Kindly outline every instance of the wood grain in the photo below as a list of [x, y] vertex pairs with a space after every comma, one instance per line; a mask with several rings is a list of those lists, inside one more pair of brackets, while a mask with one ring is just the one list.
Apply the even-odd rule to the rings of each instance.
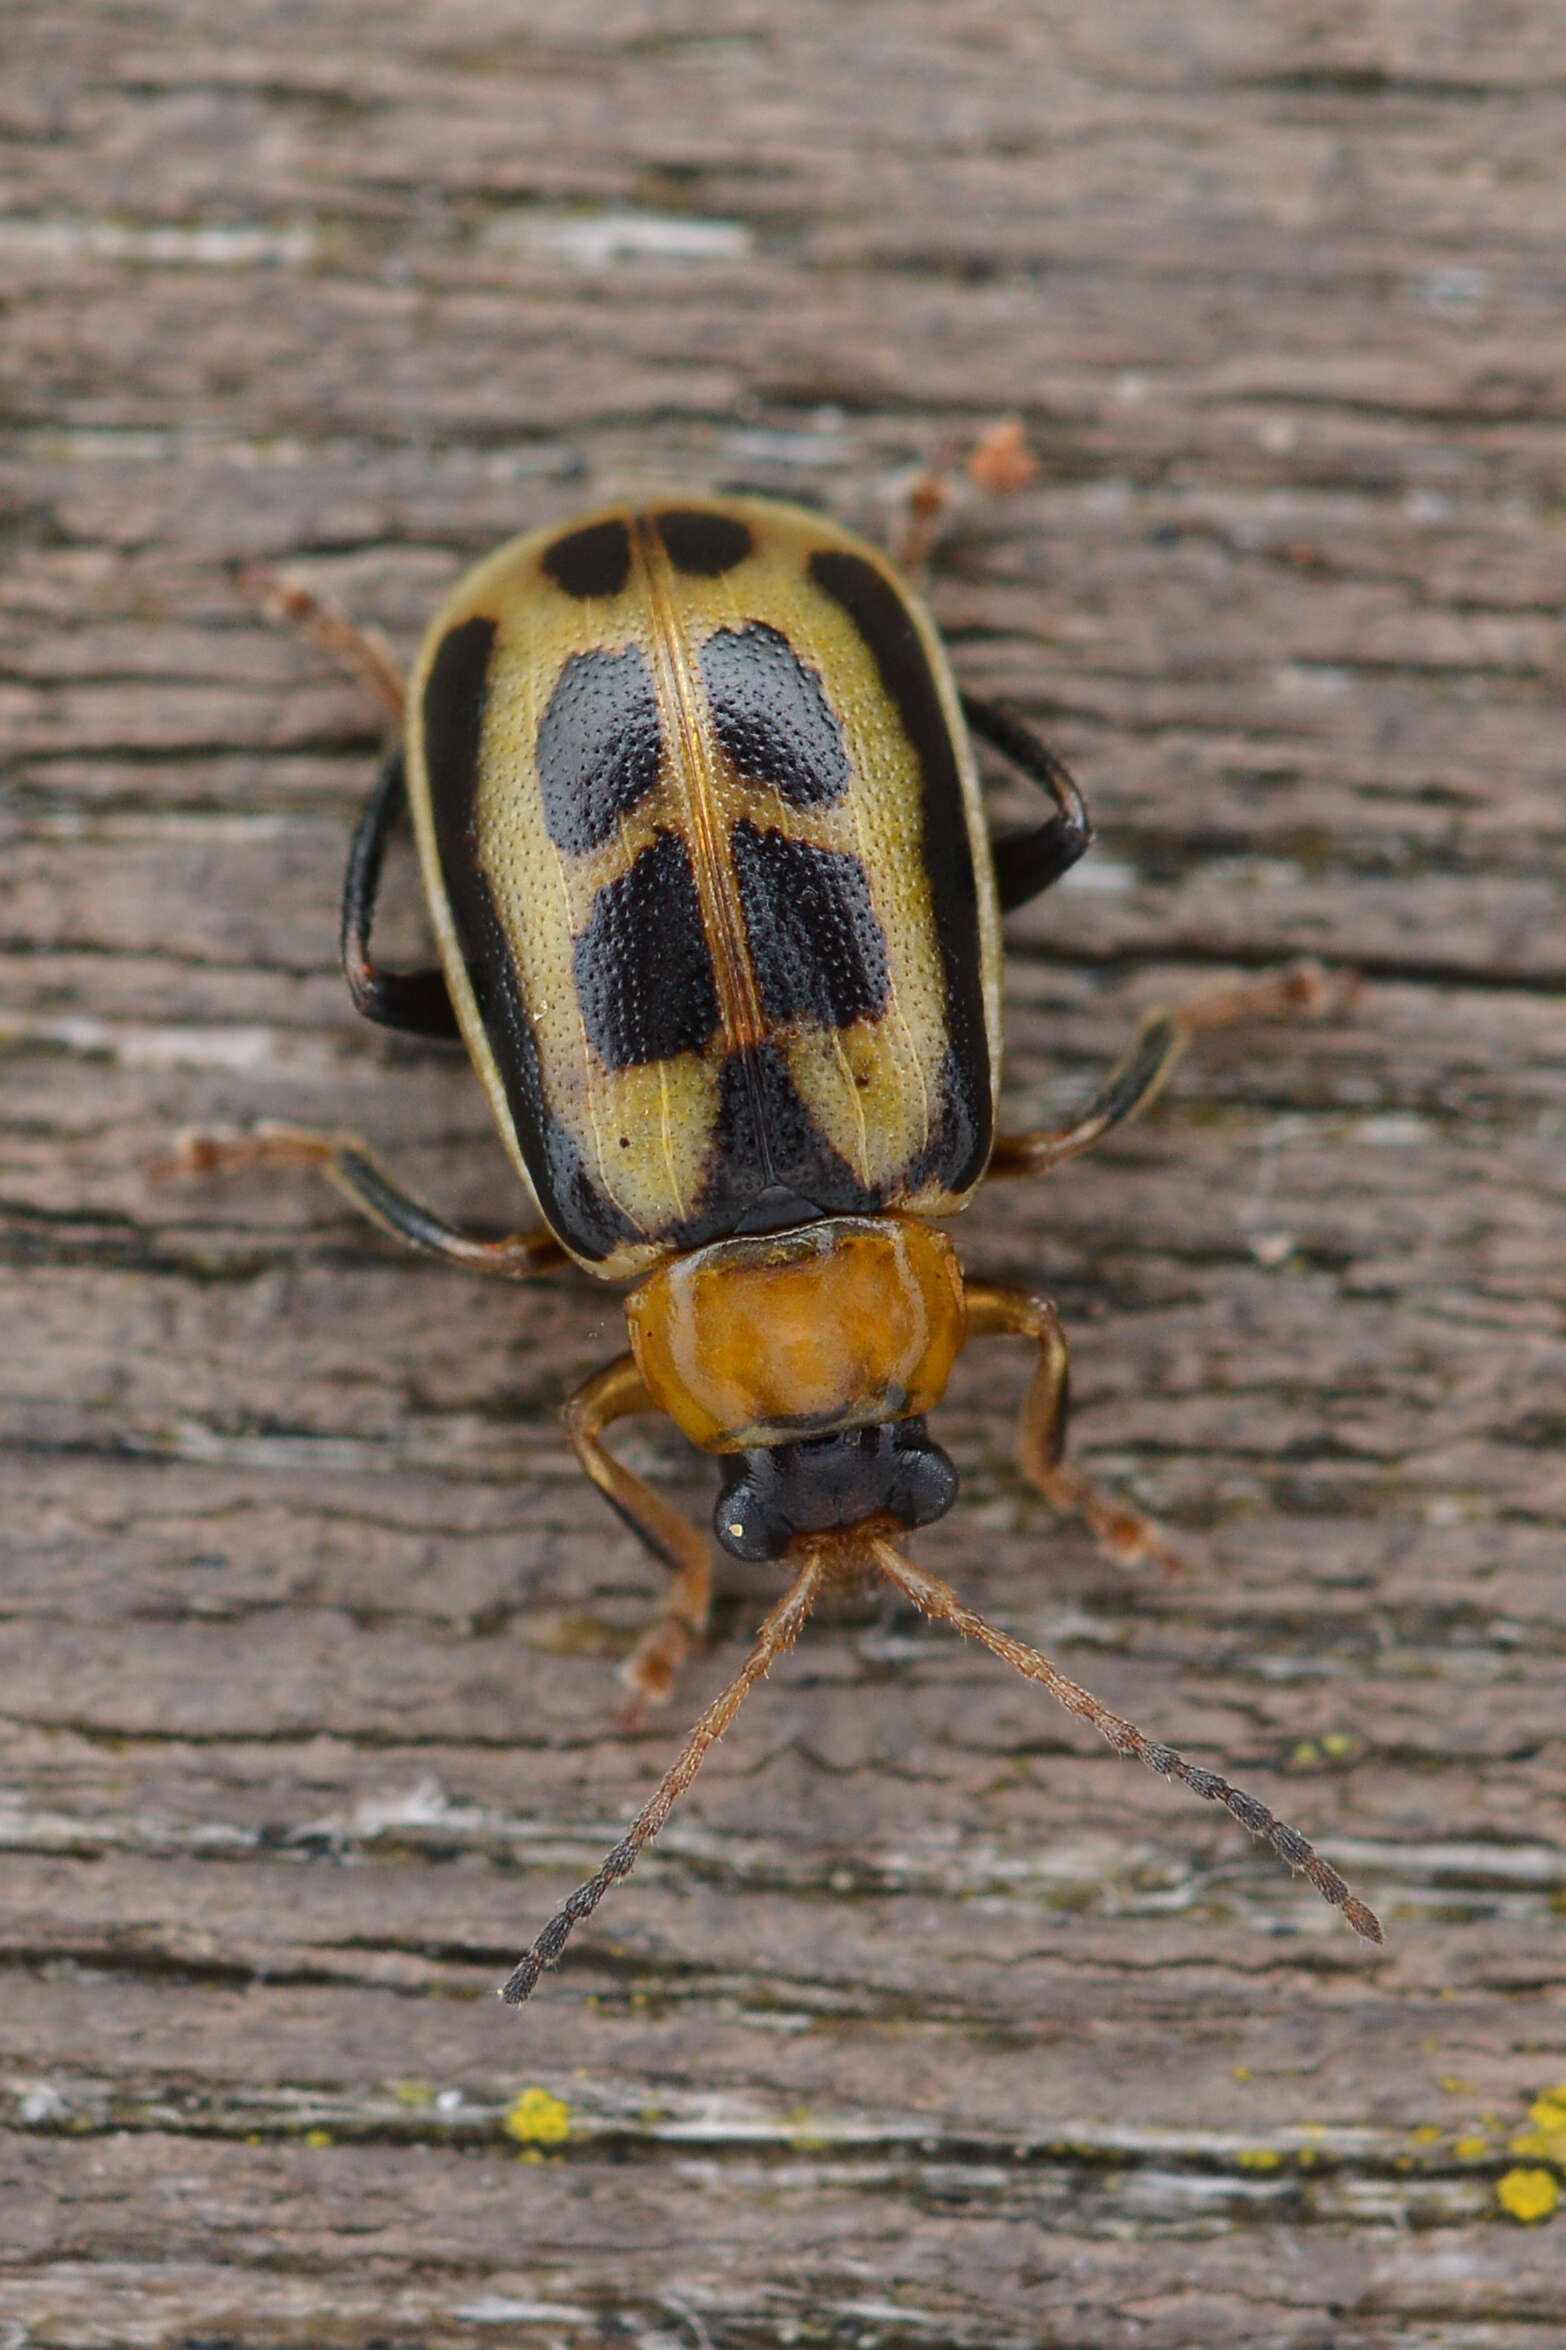
[[[9, 740], [0, 949], [5, 1237], [0, 2329], [17, 2345], [822, 2345], [907, 2350], [1542, 2350], [1561, 2330], [1561, 2227], [1506, 2217], [1499, 2181], [1566, 2162], [1528, 2107], [1566, 2075], [1566, 1412], [1562, 602], [1566, 29], [1542, 0], [1031, 8], [1022, 0], [441, 6], [247, 0], [230, 12], [63, 2], [8, 24], [0, 230], [0, 714]], [[1030, 711], [1079, 771], [1101, 838], [1081, 874], [1010, 924], [1008, 1091], [1015, 1118], [1055, 1118], [1084, 1097], [1149, 1003], [1304, 952], [1364, 975], [1344, 1013], [1211, 1039], [1145, 1125], [1049, 1181], [984, 1196], [961, 1233], [974, 1270], [1048, 1284], [1076, 1337], [1076, 1455], [1171, 1526], [1191, 1562], [1179, 1578], [1123, 1577], [1019, 1486], [1009, 1452], [1021, 1354], [974, 1349], [942, 1415], [966, 1493], [918, 1554], [1116, 1706], [1297, 1819], [1384, 1915], [1375, 1954], [1221, 1818], [1115, 1759], [992, 1661], [889, 1609], [821, 1621], [756, 1696], [662, 1840], [520, 2017], [492, 2003], [498, 1977], [633, 1810], [770, 1599], [764, 1570], [726, 1569], [716, 1638], [668, 1720], [618, 1735], [611, 1667], [647, 1614], [654, 1574], [572, 1468], [557, 1418], [562, 1392], [619, 1345], [615, 1299], [578, 1276], [508, 1291], [406, 1260], [302, 1180], [157, 1185], [145, 1169], [189, 1119], [353, 1123], [454, 1213], [507, 1223], [518, 1202], [464, 1063], [355, 1025], [332, 958], [342, 851], [376, 744], [356, 691], [257, 615], [241, 568], [283, 561], [410, 650], [442, 586], [495, 538], [649, 481], [780, 491], [884, 530], [916, 468], [1014, 410], [1042, 463], [1023, 494], [960, 504], [931, 589], [964, 683]], [[705, 1508], [701, 1464], [651, 1423], [626, 1442], [667, 1491]], [[566, 2136], [519, 2142], [515, 2100], [533, 2086], [566, 2106]], [[422, 921], [404, 868], [385, 936], [413, 952]]]

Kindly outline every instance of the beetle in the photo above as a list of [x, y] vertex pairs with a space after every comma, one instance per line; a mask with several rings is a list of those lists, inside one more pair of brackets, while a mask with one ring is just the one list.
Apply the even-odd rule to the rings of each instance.
[[[795, 1639], [824, 1587], [876, 1577], [1047, 1688], [1118, 1751], [1222, 1804], [1374, 1942], [1381, 1926], [1310, 1844], [1258, 1801], [1125, 1721], [902, 1554], [901, 1538], [952, 1507], [958, 1477], [926, 1424], [965, 1341], [994, 1333], [1026, 1336], [1039, 1354], [1019, 1433], [1021, 1474], [1123, 1560], [1161, 1551], [1157, 1531], [1065, 1463], [1068, 1350], [1057, 1313], [1043, 1296], [966, 1275], [943, 1229], [984, 1179], [1046, 1172], [1145, 1108], [1193, 1034], [1228, 1020], [1318, 1007], [1324, 975], [1305, 964], [1150, 1014], [1095, 1099], [1060, 1131], [999, 1135], [1001, 917], [1061, 879], [1091, 845], [1087, 810], [1065, 766], [1016, 715], [959, 688], [925, 609], [880, 551], [820, 513], [756, 498], [673, 498], [606, 507], [513, 539], [458, 581], [430, 623], [405, 696], [387, 652], [299, 590], [282, 592], [292, 614], [364, 670], [401, 727], [354, 834], [345, 878], [341, 954], [354, 1003], [370, 1020], [422, 1036], [461, 1036], [542, 1224], [497, 1240], [465, 1233], [406, 1192], [357, 1136], [263, 1127], [249, 1140], [187, 1137], [187, 1165], [310, 1164], [401, 1241], [461, 1265], [521, 1280], [574, 1262], [600, 1280], [625, 1283], [629, 1349], [568, 1398], [565, 1426], [584, 1471], [670, 1575], [662, 1608], [622, 1670], [638, 1702], [662, 1702], [708, 1616], [711, 1550], [700, 1534], [602, 1441], [612, 1422], [656, 1408], [717, 1461], [716, 1541], [739, 1559], [778, 1561], [788, 1581], [733, 1681], [707, 1709], [623, 1839], [538, 1936], [501, 1991], [516, 2005], [648, 1842], [756, 1681]], [[373, 960], [371, 932], [388, 837], [410, 809], [441, 966], [392, 972]], [[973, 745], [976, 736], [1043, 790], [1049, 810], [1036, 824], [990, 838]]]

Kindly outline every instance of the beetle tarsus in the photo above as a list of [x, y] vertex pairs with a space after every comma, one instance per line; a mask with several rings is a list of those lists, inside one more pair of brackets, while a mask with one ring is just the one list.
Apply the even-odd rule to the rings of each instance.
[[365, 686], [384, 719], [395, 728], [402, 725], [406, 690], [400, 668], [385, 636], [376, 628], [357, 624], [334, 602], [290, 573], [253, 562], [240, 568], [239, 584], [273, 621], [289, 626], [331, 657], [338, 667]]
[[624, 1728], [635, 1728], [645, 1708], [660, 1708], [668, 1703], [681, 1670], [689, 1654], [692, 1634], [676, 1614], [662, 1613], [648, 1627], [631, 1652], [618, 1667], [619, 1677], [630, 1695], [620, 1718]]

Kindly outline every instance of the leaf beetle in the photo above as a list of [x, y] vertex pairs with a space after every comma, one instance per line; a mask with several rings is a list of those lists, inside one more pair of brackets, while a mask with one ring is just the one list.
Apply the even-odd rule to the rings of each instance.
[[[407, 1193], [357, 1137], [264, 1126], [246, 1140], [195, 1130], [183, 1142], [187, 1167], [314, 1164], [376, 1223], [419, 1250], [519, 1280], [574, 1262], [628, 1289], [628, 1349], [567, 1400], [565, 1426], [583, 1469], [669, 1574], [663, 1607], [622, 1670], [637, 1701], [662, 1701], [709, 1613], [709, 1543], [602, 1441], [624, 1415], [661, 1409], [719, 1466], [716, 1540], [740, 1559], [777, 1561], [788, 1581], [735, 1678], [705, 1712], [622, 1840], [544, 1929], [502, 1989], [516, 2005], [657, 1830], [752, 1686], [796, 1638], [823, 1587], [876, 1576], [1032, 1678], [1121, 1752], [1223, 1806], [1376, 1942], [1380, 1924], [1306, 1840], [1255, 1799], [1138, 1730], [903, 1555], [901, 1539], [953, 1505], [957, 1474], [926, 1425], [966, 1340], [1010, 1332], [1038, 1349], [1020, 1432], [1021, 1473], [1123, 1560], [1161, 1551], [1157, 1531], [1064, 1462], [1068, 1346], [1048, 1299], [964, 1274], [941, 1224], [963, 1210], [983, 1177], [1040, 1173], [1075, 1156], [1146, 1106], [1198, 1029], [1316, 1005], [1324, 976], [1305, 964], [1149, 1015], [1095, 1099], [1060, 1131], [999, 1135], [1001, 917], [1059, 880], [1089, 848], [1092, 830], [1072, 776], [1017, 716], [958, 688], [927, 613], [880, 551], [819, 513], [757, 498], [618, 503], [510, 541], [458, 581], [430, 624], [406, 694], [386, 650], [300, 590], [282, 589], [285, 608], [364, 672], [400, 728], [353, 838], [344, 891], [341, 953], [354, 1003], [370, 1019], [417, 1035], [462, 1037], [541, 1224], [495, 1241], [463, 1232]], [[441, 967], [400, 973], [376, 965], [370, 937], [388, 836], [410, 810]], [[977, 736], [1043, 790], [1049, 810], [1036, 825], [990, 838], [973, 747]]]

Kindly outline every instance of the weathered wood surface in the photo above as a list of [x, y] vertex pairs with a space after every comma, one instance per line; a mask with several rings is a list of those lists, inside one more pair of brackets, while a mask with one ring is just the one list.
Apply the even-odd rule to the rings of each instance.
[[[1563, 2343], [1562, 2226], [1508, 2220], [1496, 2196], [1532, 2099], [1566, 2075], [1566, 1577], [1561, 643], [1566, 25], [1550, 3], [1031, 8], [1026, 1], [551, 6], [62, 5], [7, 17], [0, 690], [14, 753], [5, 830], [5, 1726], [0, 2323], [7, 2344], [860, 2344], [1316, 2350]], [[288, 560], [410, 650], [435, 591], [484, 544], [629, 480], [774, 486], [877, 528], [925, 455], [1014, 408], [1044, 461], [1030, 492], [959, 516], [933, 592], [965, 682], [1030, 708], [1076, 762], [1102, 828], [1090, 870], [1012, 926], [1009, 1086], [1026, 1116], [1078, 1100], [1148, 1001], [1305, 950], [1367, 975], [1351, 1015], [1215, 1041], [1143, 1129], [1049, 1183], [984, 1200], [962, 1236], [975, 1268], [1050, 1283], [1077, 1334], [1078, 1454], [1176, 1528], [1193, 1563], [1180, 1580], [1124, 1579], [1020, 1490], [1007, 1450], [1021, 1361], [981, 1349], [944, 1415], [968, 1493], [920, 1553], [1154, 1731], [1225, 1767], [1319, 1837], [1388, 1920], [1378, 1956], [1221, 1820], [1109, 1755], [991, 1661], [895, 1616], [821, 1623], [755, 1699], [662, 1844], [520, 2018], [492, 2003], [494, 1981], [662, 1766], [679, 1720], [616, 1736], [610, 1663], [646, 1612], [653, 1575], [569, 1465], [557, 1402], [616, 1343], [613, 1301], [574, 1277], [518, 1293], [407, 1262], [302, 1181], [156, 1190], [142, 1168], [190, 1118], [352, 1121], [453, 1209], [502, 1222], [514, 1193], [464, 1066], [356, 1027], [333, 966], [335, 890], [374, 735], [354, 692], [261, 622], [235, 580], [245, 559]], [[736, 1570], [685, 1708], [717, 1687], [771, 1586]], [[570, 2136], [522, 2158], [502, 2119], [529, 2085], [568, 2104]], [[701, 1507], [691, 1459], [650, 1429], [637, 1456]]]

